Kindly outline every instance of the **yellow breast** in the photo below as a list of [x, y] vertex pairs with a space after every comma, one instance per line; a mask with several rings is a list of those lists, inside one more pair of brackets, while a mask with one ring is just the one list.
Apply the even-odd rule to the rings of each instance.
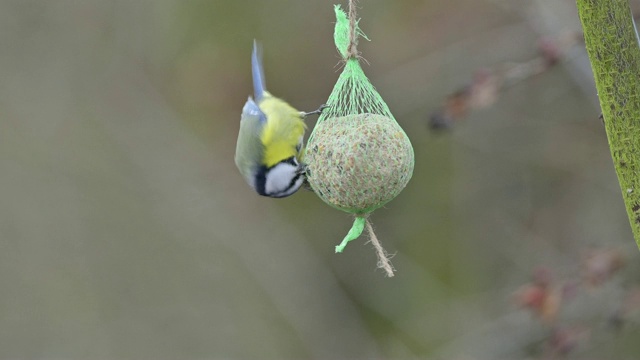
[[258, 105], [266, 116], [267, 120], [265, 125], [262, 130], [261, 139], [264, 146], [264, 164], [269, 167], [273, 166], [283, 160], [299, 155], [296, 147], [305, 131], [306, 126], [299, 111], [294, 108], [284, 101], [272, 96], [267, 92]]

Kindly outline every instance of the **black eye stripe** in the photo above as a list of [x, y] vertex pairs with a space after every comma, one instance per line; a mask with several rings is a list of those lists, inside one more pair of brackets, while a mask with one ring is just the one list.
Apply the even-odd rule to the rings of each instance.
[[294, 166], [298, 166], [297, 162], [295, 158], [296, 157], [291, 157], [287, 159], [280, 162], [281, 163], [285, 163], [290, 164]]
[[303, 174], [297, 174], [285, 189], [279, 192], [273, 194], [269, 194], [268, 196], [275, 197], [283, 197], [291, 194], [287, 193], [295, 186], [297, 181], [299, 180], [302, 175]]
[[295, 186], [296, 182], [299, 180], [302, 175], [303, 174], [296, 174], [296, 175], [291, 181], [289, 184], [289, 185], [286, 190], [288, 190]]

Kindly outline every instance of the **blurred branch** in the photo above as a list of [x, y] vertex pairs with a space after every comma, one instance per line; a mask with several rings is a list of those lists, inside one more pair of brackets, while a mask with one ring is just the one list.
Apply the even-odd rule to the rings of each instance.
[[[640, 289], [636, 282], [620, 281], [627, 264], [637, 261], [638, 252], [633, 252], [633, 258], [624, 257], [624, 247], [596, 247], [586, 249], [578, 263], [572, 264], [577, 270], [568, 275], [565, 270], [540, 265], [531, 273], [531, 279], [511, 293], [511, 301], [519, 310], [506, 312], [501, 316], [484, 319], [467, 327], [464, 332], [438, 350], [436, 358], [459, 358], [473, 354], [473, 359], [511, 359], [520, 358], [535, 359], [556, 359], [570, 356], [574, 358], [582, 353], [594, 354], [604, 344], [611, 342], [612, 337], [621, 335], [626, 331], [637, 332], [640, 309]], [[459, 312], [472, 303], [463, 303], [451, 305]], [[494, 290], [487, 301], [494, 303], [496, 298]], [[482, 302], [475, 298], [474, 303]], [[531, 315], [525, 317], [525, 311]]]
[[577, 0], [578, 10], [583, 27], [586, 47], [592, 67], [611, 152], [623, 197], [636, 243], [640, 246], [640, 147], [637, 142], [640, 137], [640, 104], [638, 97], [640, 89], [640, 80], [637, 76], [640, 72], [640, 50], [630, 7], [627, 0], [600, 1], [596, 0]]
[[537, 43], [538, 55], [527, 61], [521, 62], [508, 62], [501, 64], [494, 69], [482, 68], [477, 71], [470, 83], [456, 90], [447, 96], [442, 107], [431, 114], [429, 118], [429, 127], [433, 130], [449, 129], [457, 122], [467, 117], [470, 111], [486, 108], [494, 104], [498, 99], [501, 93], [505, 91], [510, 87], [529, 79], [548, 70], [566, 59], [568, 51], [581, 41], [581, 34], [573, 32], [566, 32], [555, 39], [544, 37], [539, 38]]

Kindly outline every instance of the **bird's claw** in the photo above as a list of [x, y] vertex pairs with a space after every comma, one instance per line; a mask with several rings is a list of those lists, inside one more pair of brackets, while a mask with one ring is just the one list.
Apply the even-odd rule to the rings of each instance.
[[299, 174], [306, 175], [306, 174], [308, 170], [308, 165], [303, 163], [300, 163], [297, 170], [297, 174]]
[[322, 104], [318, 109], [311, 112], [301, 112], [302, 117], [304, 118], [310, 115], [320, 115], [324, 109], [329, 108], [330, 106], [326, 104]]

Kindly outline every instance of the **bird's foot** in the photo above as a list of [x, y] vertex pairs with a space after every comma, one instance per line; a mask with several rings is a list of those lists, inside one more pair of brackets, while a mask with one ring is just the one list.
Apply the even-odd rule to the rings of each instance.
[[310, 112], [301, 112], [302, 117], [304, 118], [310, 115], [320, 115], [324, 109], [331, 107], [323, 103], [317, 110]]
[[304, 163], [300, 163], [302, 164], [299, 164], [296, 172], [298, 174], [306, 175], [308, 171], [308, 165]]

